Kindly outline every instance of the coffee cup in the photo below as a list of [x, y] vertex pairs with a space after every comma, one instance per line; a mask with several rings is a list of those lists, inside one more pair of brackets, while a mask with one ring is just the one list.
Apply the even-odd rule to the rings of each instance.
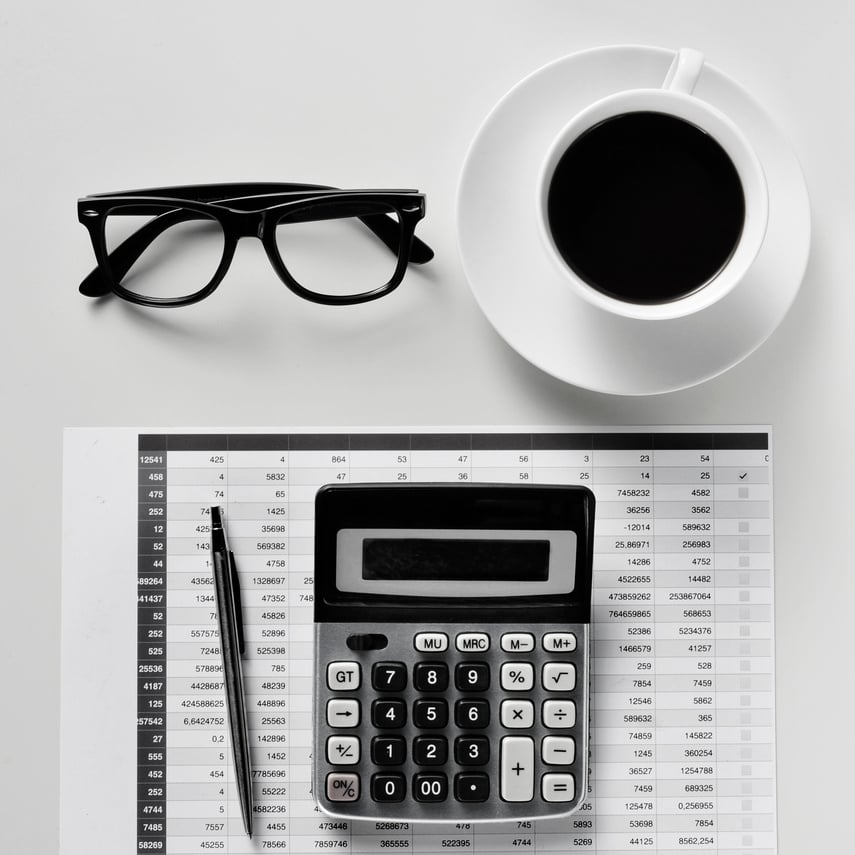
[[705, 309], [725, 297], [745, 276], [761, 248], [768, 223], [768, 190], [762, 166], [746, 135], [724, 113], [692, 93], [705, 65], [702, 53], [684, 48], [677, 53], [660, 88], [623, 90], [594, 102], [571, 118], [554, 140], [541, 167], [538, 184], [538, 226], [548, 251], [568, 285], [595, 307], [628, 318], [658, 320], [683, 317]]

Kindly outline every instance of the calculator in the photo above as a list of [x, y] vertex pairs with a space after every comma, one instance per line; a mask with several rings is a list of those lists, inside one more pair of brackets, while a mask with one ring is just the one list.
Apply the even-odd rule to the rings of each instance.
[[313, 795], [321, 811], [336, 818], [421, 822], [529, 820], [566, 815], [578, 808], [586, 794], [589, 758], [589, 661], [594, 503], [593, 492], [579, 485], [427, 484], [356, 484], [323, 486], [316, 496], [314, 607], [315, 623]]

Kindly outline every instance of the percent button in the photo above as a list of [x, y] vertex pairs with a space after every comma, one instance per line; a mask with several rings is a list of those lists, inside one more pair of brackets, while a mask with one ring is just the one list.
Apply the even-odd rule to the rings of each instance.
[[501, 685], [504, 690], [509, 691], [527, 691], [532, 689], [534, 684], [534, 669], [531, 663], [506, 662], [502, 664], [500, 673]]

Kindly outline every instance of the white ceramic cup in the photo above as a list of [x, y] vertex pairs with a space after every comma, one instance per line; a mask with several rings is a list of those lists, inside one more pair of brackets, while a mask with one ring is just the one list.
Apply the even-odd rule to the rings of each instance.
[[[765, 235], [768, 219], [768, 190], [762, 166], [750, 143], [734, 122], [713, 106], [692, 94], [704, 65], [704, 56], [696, 50], [682, 49], [675, 56], [661, 88], [627, 90], [606, 97], [592, 104], [573, 117], [564, 127], [553, 143], [541, 168], [538, 184], [538, 219], [539, 229], [548, 251], [572, 288], [591, 304], [611, 313], [629, 318], [659, 320], [681, 317], [698, 312], [720, 300], [740, 282], [757, 256]], [[553, 239], [548, 219], [548, 195], [554, 172], [561, 158], [575, 140], [591, 128], [608, 119], [634, 112], [664, 113], [679, 118], [705, 131], [723, 148], [735, 167], [743, 190], [745, 209], [743, 228], [736, 247], [723, 267], [710, 281], [685, 296], [667, 302], [642, 304], [619, 299], [605, 294], [585, 282], [564, 261]]]

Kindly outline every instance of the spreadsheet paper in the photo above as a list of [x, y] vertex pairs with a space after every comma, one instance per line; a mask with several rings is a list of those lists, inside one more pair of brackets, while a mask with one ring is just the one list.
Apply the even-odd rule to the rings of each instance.
[[[197, 429], [68, 429], [64, 452], [61, 852], [312, 852], [328, 850], [509, 853], [527, 851], [776, 853], [771, 430], [765, 427], [454, 428]], [[532, 822], [433, 825], [333, 820], [318, 812], [310, 792], [313, 665], [313, 513], [315, 492], [324, 484], [358, 482], [554, 483], [587, 485], [596, 496], [592, 626], [591, 747], [589, 793], [582, 809], [567, 819]], [[224, 505], [241, 582], [246, 642], [244, 668], [254, 782], [254, 838], [244, 836], [231, 760], [209, 554], [211, 505]]]

